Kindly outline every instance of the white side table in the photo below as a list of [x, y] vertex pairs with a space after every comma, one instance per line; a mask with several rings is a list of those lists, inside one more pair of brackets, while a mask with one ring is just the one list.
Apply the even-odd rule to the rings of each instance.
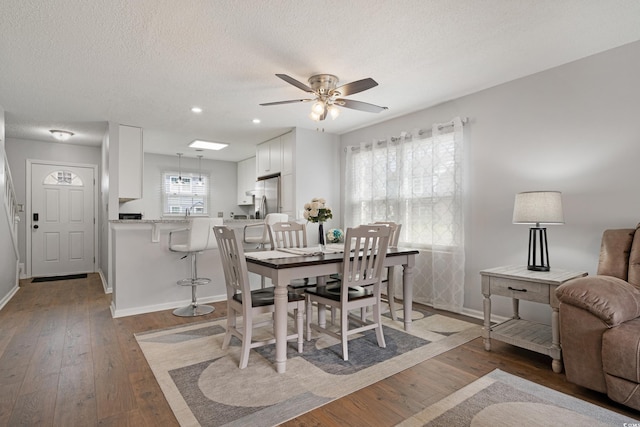
[[[560, 342], [558, 316], [558, 301], [555, 295], [555, 289], [565, 282], [575, 278], [586, 276], [586, 272], [569, 271], [557, 269], [545, 272], [527, 270], [526, 266], [503, 266], [481, 271], [482, 281], [482, 293], [484, 297], [484, 319], [483, 338], [486, 351], [491, 351], [491, 338], [544, 354], [552, 356], [552, 370], [557, 373], [562, 372], [562, 360]], [[552, 311], [551, 326], [522, 319], [519, 315], [519, 299], [551, 305]], [[505, 322], [491, 326], [491, 295], [498, 295], [512, 298], [513, 304], [513, 317]]]

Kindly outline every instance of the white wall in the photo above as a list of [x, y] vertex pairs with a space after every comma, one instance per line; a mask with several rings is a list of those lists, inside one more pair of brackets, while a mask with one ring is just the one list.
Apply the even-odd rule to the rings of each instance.
[[[341, 228], [340, 193], [340, 150], [339, 137], [333, 134], [297, 128], [293, 130], [296, 142], [294, 159], [296, 172], [295, 193], [294, 200], [297, 220], [304, 218], [300, 215], [305, 203], [309, 202], [316, 197], [326, 199], [328, 207], [332, 208], [333, 218], [324, 225], [325, 232], [332, 228]], [[309, 244], [317, 244], [318, 240], [317, 232], [318, 224], [307, 223]]]
[[[162, 184], [162, 172], [167, 171], [178, 171], [178, 157], [158, 154], [144, 153], [144, 176], [143, 199], [135, 200], [120, 204], [120, 212], [126, 212], [143, 213], [145, 219], [158, 219], [162, 217], [162, 202], [161, 198]], [[224, 218], [230, 218], [230, 212], [239, 213], [236, 188], [237, 176], [237, 163], [233, 162], [202, 159], [201, 165], [202, 173], [209, 174], [210, 182], [210, 199], [209, 204], [210, 216], [217, 217], [218, 212], [223, 212]], [[182, 172], [191, 172], [198, 173], [198, 158], [183, 156], [181, 162]]]
[[[101, 151], [100, 147], [81, 146], [56, 142], [47, 142], [10, 138], [6, 139], [6, 149], [14, 183], [16, 195], [19, 204], [26, 204], [26, 159], [38, 160], [57, 161], [71, 163], [77, 163], [93, 165], [101, 165]], [[20, 256], [21, 262], [26, 262], [26, 254], [25, 227], [30, 225], [23, 211], [20, 215], [20, 222], [18, 227]], [[102, 176], [99, 170], [98, 176]], [[97, 184], [100, 189], [100, 183]]]
[[[467, 178], [466, 186], [465, 233], [466, 247], [465, 310], [482, 312], [479, 271], [495, 266], [526, 263], [528, 234], [528, 226], [511, 224], [514, 194], [529, 190], [558, 190], [562, 192], [566, 225], [548, 227], [549, 251], [551, 268], [582, 270], [596, 274], [601, 234], [607, 228], [633, 228], [640, 220], [640, 199], [638, 195], [640, 147], [640, 87], [637, 82], [640, 71], [640, 41], [405, 116], [343, 135], [341, 141], [343, 146], [399, 134], [417, 127], [425, 130], [433, 123], [448, 121], [455, 116], [469, 117], [470, 121], [465, 127]], [[522, 303], [522, 316], [549, 323], [549, 309], [538, 304]], [[511, 304], [506, 298], [492, 297], [494, 313], [505, 316], [511, 314]]]

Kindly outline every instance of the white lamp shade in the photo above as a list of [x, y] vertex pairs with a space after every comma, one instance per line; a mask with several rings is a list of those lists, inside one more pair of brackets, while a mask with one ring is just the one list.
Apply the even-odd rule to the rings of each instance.
[[513, 219], [513, 223], [520, 224], [564, 224], [563, 212], [561, 198], [561, 193], [557, 191], [534, 191], [530, 192], [524, 192], [516, 194], [514, 206]]

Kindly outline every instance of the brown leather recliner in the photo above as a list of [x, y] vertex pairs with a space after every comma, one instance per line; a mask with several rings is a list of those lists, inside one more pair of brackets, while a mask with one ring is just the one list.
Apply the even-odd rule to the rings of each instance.
[[640, 411], [640, 232], [636, 229], [606, 230], [603, 235], [597, 275], [574, 279], [558, 287], [555, 293], [560, 302], [559, 310], [561, 347], [567, 379], [571, 382], [606, 394], [613, 400]]

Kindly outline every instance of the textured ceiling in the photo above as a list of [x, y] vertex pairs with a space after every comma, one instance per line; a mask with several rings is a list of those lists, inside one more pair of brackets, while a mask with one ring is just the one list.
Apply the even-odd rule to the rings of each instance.
[[[6, 137], [53, 141], [48, 130], [56, 127], [77, 133], [70, 143], [100, 145], [108, 121], [144, 127], [145, 152], [196, 155], [186, 144], [197, 138], [230, 143], [227, 149], [206, 154], [207, 158], [238, 161], [254, 154], [256, 144], [295, 127], [315, 129], [319, 126], [308, 118], [310, 103], [260, 107], [260, 103], [307, 97], [305, 93], [274, 76], [281, 72], [304, 82], [315, 73], [337, 74], [342, 84], [368, 77], [375, 79], [379, 86], [348, 98], [389, 107], [379, 114], [342, 109], [340, 118], [319, 122], [324, 131], [339, 134], [393, 118], [640, 39], [640, 0], [348, 0], [247, 0], [243, 1], [107, 0], [3, 0], [0, 27], [0, 104], [6, 111]], [[194, 104], [204, 109], [198, 116], [189, 110]], [[253, 118], [261, 118], [261, 124], [253, 125]]]

